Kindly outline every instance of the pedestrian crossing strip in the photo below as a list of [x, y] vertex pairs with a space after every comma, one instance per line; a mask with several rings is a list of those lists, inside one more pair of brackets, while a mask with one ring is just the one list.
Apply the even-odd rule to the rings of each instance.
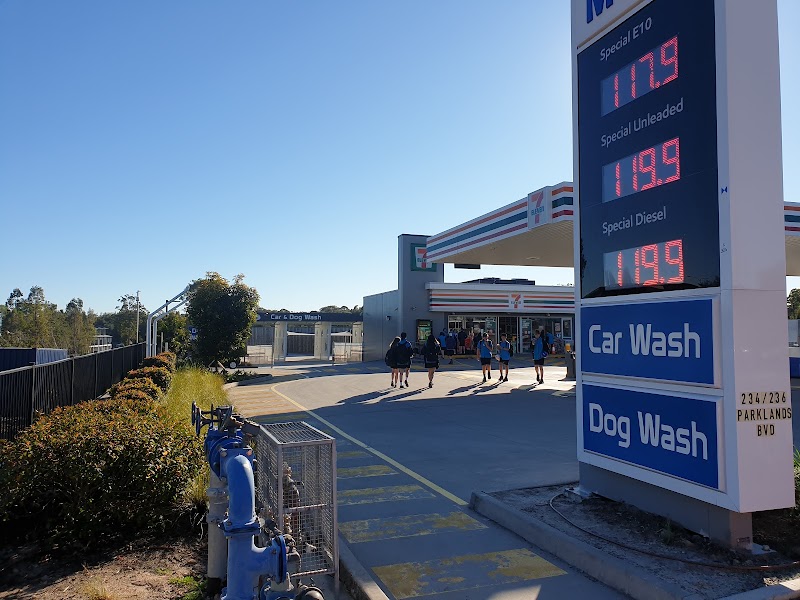
[[423, 596], [435, 598], [435, 595], [490, 586], [494, 588], [505, 585], [563, 575], [567, 573], [527, 549], [513, 549], [504, 551], [478, 554], [469, 554], [422, 562], [410, 562], [376, 567], [372, 569], [397, 600]]
[[[395, 600], [403, 600], [420, 597], [436, 599], [440, 595], [449, 599], [453, 593], [483, 588], [517, 584], [565, 575], [565, 571], [536, 554], [530, 548], [513, 548], [492, 552], [464, 554], [432, 560], [371, 566], [373, 573]], [[490, 527], [469, 515], [465, 509], [455, 507], [447, 500], [417, 484], [341, 489], [337, 491], [339, 507], [351, 507], [348, 514], [355, 514], [352, 508], [361, 505], [386, 506], [383, 512], [392, 514], [366, 519], [352, 519], [339, 522], [339, 531], [354, 550], [360, 545], [414, 538], [443, 538], [485, 532]], [[338, 480], [363, 481], [367, 478], [391, 473], [403, 476], [386, 465], [373, 464], [357, 467], [338, 467]], [[372, 458], [371, 453], [359, 450], [341, 452], [337, 458], [341, 465]], [[450, 507], [449, 510], [423, 513], [413, 512], [422, 500], [429, 507], [432, 500]], [[474, 547], [475, 537], [468, 542], [456, 542], [456, 546]]]
[[357, 489], [343, 490], [337, 491], [337, 502], [339, 506], [348, 506], [364, 504], [370, 504], [411, 500], [432, 499], [437, 497], [434, 494], [416, 484], [402, 485]]
[[369, 465], [367, 466], [344, 468], [337, 468], [337, 477], [340, 479], [344, 479], [364, 477], [372, 477], [388, 475], [397, 475], [398, 473], [390, 467], [386, 465]]
[[431, 535], [459, 531], [486, 529], [485, 525], [460, 511], [446, 513], [413, 514], [399, 517], [379, 518], [351, 521], [340, 524], [340, 530], [350, 543], [354, 543]]

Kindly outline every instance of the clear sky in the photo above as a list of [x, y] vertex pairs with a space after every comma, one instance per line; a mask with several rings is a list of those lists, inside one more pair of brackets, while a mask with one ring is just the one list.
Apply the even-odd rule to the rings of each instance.
[[[0, 264], [0, 302], [14, 289], [42, 285], [48, 299], [63, 307], [74, 296], [98, 312], [113, 310], [120, 296], [140, 289], [142, 302], [151, 310], [210, 270], [232, 279], [239, 272], [260, 292], [262, 307], [313, 310], [329, 304], [361, 305], [363, 296], [397, 287], [397, 236], [402, 233], [435, 234], [515, 200], [540, 187], [572, 179], [569, 3], [525, 0], [280, 1], [156, 0], [0, 0], [0, 219], [4, 252]], [[793, 175], [800, 158], [800, 69], [795, 62], [800, 55], [800, 1], [780, 0], [785, 179]], [[524, 274], [544, 284], [572, 282], [570, 269], [525, 269]], [[509, 271], [448, 271], [447, 281]]]

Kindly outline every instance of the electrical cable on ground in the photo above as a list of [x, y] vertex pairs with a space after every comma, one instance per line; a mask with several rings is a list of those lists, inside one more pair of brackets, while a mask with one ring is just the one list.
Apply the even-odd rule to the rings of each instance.
[[654, 558], [675, 561], [694, 566], [733, 571], [748, 572], [766, 572], [783, 570], [793, 568], [800, 567], [800, 561], [795, 561], [780, 565], [729, 565], [692, 560], [664, 555], [633, 547], [610, 539], [594, 532], [588, 530], [576, 524], [567, 517], [553, 505], [553, 501], [557, 498], [564, 495], [564, 492], [560, 492], [551, 498], [548, 504], [552, 510], [568, 523], [579, 530], [585, 533], [622, 548], [643, 554]]

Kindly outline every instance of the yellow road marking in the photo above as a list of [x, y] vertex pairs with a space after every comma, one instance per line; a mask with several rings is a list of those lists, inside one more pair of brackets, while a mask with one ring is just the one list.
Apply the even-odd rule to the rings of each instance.
[[426, 478], [420, 475], [379, 451], [360, 441], [346, 433], [316, 413], [304, 407], [287, 396], [277, 389], [278, 385], [284, 384], [277, 384], [272, 387], [274, 392], [298, 408], [304, 411], [346, 439], [357, 445], [380, 458], [402, 472], [409, 476], [460, 506], [468, 506], [467, 502], [440, 487]]
[[337, 477], [340, 479], [344, 479], [364, 477], [369, 477], [389, 475], [395, 475], [398, 473], [386, 465], [370, 465], [361, 467], [341, 468], [337, 469]]
[[420, 499], [428, 499], [437, 498], [434, 494], [415, 484], [410, 485], [392, 486], [372, 488], [366, 488], [350, 490], [341, 490], [337, 491], [337, 502], [340, 506], [411, 500]]
[[448, 514], [442, 514], [436, 513], [411, 515], [392, 518], [380, 518], [343, 522], [339, 522], [339, 529], [351, 543], [355, 543], [429, 535], [448, 532], [485, 529], [488, 527], [459, 510]]
[[405, 563], [375, 567], [373, 570], [398, 600], [412, 597], [425, 596], [448, 592], [515, 583], [563, 575], [567, 573], [527, 549], [512, 550], [482, 554], [463, 555], [425, 562]]

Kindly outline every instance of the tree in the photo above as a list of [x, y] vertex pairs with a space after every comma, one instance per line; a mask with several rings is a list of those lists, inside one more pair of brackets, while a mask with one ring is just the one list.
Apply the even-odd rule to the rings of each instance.
[[7, 309], [14, 309], [19, 301], [23, 300], [23, 294], [19, 288], [15, 288], [11, 293], [6, 303]]
[[188, 319], [186, 315], [176, 312], [172, 312], [158, 322], [158, 330], [159, 336], [163, 333], [163, 338], [170, 351], [174, 352], [180, 356], [184, 356], [189, 347]]
[[73, 298], [68, 304], [64, 314], [64, 330], [65, 344], [71, 355], [79, 355], [88, 354], [96, 332], [94, 324], [96, 318], [94, 314], [91, 310], [87, 313], [83, 310], [83, 301], [79, 298]]
[[[99, 316], [97, 322], [98, 326], [108, 328], [114, 343], [119, 343], [127, 345], [135, 343], [137, 339], [136, 323], [137, 319], [137, 303], [136, 296], [131, 294], [125, 294], [118, 299], [117, 313], [104, 313]], [[140, 342], [145, 340], [146, 334], [146, 323], [148, 312], [144, 305], [139, 302], [139, 334], [138, 338]]]
[[19, 289], [15, 289], [11, 294], [6, 304], [9, 313], [3, 318], [2, 335], [6, 344], [11, 346], [28, 347], [60, 347], [56, 335], [60, 320], [56, 305], [46, 301], [43, 288], [34, 285], [25, 299]]
[[362, 315], [363, 311], [363, 308], [356, 304], [352, 309], [344, 305], [340, 306], [329, 305], [321, 308], [318, 312], [327, 313], [346, 313], [356, 315]]
[[796, 289], [792, 289], [787, 298], [787, 303], [788, 319], [792, 320], [800, 318], [800, 289], [794, 288]]
[[203, 364], [208, 365], [217, 360], [224, 362], [237, 359], [244, 355], [252, 326], [256, 322], [259, 296], [256, 290], [243, 283], [244, 276], [240, 274], [230, 283], [216, 272], [208, 272], [205, 278], [193, 282], [188, 293], [189, 300], [187, 312], [189, 323], [198, 329], [198, 338], [192, 345], [196, 358]]

